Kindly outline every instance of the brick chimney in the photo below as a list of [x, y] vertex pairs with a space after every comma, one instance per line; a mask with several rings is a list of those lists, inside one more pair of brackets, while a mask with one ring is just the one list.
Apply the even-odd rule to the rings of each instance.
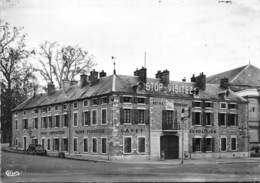
[[157, 78], [159, 78], [161, 83], [163, 83], [164, 86], [167, 86], [169, 83], [169, 71], [167, 70], [163, 70], [165, 71], [160, 72], [162, 71], [158, 71], [155, 76]]
[[106, 75], [106, 71], [105, 73], [103, 69], [99, 74], [99, 76], [100, 78], [105, 77], [106, 77], [107, 73]]
[[88, 80], [87, 82], [88, 76], [85, 74], [81, 74], [80, 77], [80, 88], [82, 88], [88, 84]]
[[98, 81], [98, 72], [94, 70], [93, 69], [90, 73], [89, 80], [92, 86], [93, 85]]
[[196, 82], [196, 78], [194, 74], [193, 74], [190, 80], [192, 82]]
[[47, 86], [47, 94], [50, 95], [54, 93], [55, 91], [55, 87], [53, 83], [51, 82], [52, 83], [48, 83]]
[[206, 74], [205, 76], [203, 72], [201, 73], [200, 74], [200, 75], [196, 77], [196, 82], [195, 86], [197, 87], [201, 90], [205, 90], [206, 88]]
[[146, 83], [147, 79], [147, 69], [143, 67], [142, 68], [138, 70], [137, 68], [135, 72], [134, 70], [134, 76], [138, 76], [140, 81], [144, 83]]
[[227, 89], [229, 85], [229, 79], [227, 78], [221, 78], [220, 81], [220, 88], [225, 89]]

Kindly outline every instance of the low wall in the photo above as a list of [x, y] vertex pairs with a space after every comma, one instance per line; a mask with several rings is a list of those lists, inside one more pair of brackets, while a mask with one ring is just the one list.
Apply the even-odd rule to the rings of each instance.
[[219, 153], [191, 153], [191, 159], [195, 159], [212, 158], [244, 158], [249, 157], [249, 152], [223, 152]]

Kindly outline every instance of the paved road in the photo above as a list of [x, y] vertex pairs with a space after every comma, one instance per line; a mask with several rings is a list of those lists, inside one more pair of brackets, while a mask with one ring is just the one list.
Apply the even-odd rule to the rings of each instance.
[[[62, 159], [51, 157], [46, 157], [20, 154], [12, 153], [2, 152], [2, 168], [3, 182], [90, 182], [95, 181], [106, 182], [125, 181], [123, 182], [144, 181], [161, 181], [222, 181], [260, 181], [260, 162], [242, 163], [200, 164], [196, 165], [190, 164], [179, 165], [161, 164], [146, 164], [101, 162], [94, 162], [74, 160]], [[18, 171], [22, 175], [15, 177], [6, 177], [6, 170]]]

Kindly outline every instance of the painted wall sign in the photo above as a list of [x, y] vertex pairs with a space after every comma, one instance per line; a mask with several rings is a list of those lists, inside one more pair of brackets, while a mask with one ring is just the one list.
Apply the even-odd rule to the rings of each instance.
[[41, 135], [47, 135], [47, 132], [41, 132]]
[[75, 130], [75, 133], [78, 134], [83, 134], [84, 132], [84, 130]]
[[213, 134], [214, 133], [215, 135], [216, 131], [215, 129], [195, 129], [197, 130], [193, 129], [190, 129], [190, 133], [201, 133], [199, 134], [204, 133], [212, 133]]
[[169, 84], [168, 86], [164, 86], [162, 83], [156, 82], [147, 82], [146, 85], [146, 91], [153, 92], [161, 92], [166, 91], [168, 93], [174, 93], [178, 94], [176, 93], [188, 94], [192, 94], [191, 91], [193, 90], [193, 86], [189, 85], [181, 84], [182, 83], [178, 84], [177, 83], [175, 84]]
[[87, 130], [87, 133], [104, 133], [106, 131], [103, 129], [94, 129], [90, 130]]
[[51, 134], [49, 135], [56, 134], [64, 134], [66, 132], [62, 131], [53, 131], [49, 132]]
[[136, 133], [141, 132], [142, 134], [143, 130], [142, 128], [140, 129], [135, 129], [131, 128], [133, 129], [125, 128], [127, 129], [121, 129], [121, 133]]

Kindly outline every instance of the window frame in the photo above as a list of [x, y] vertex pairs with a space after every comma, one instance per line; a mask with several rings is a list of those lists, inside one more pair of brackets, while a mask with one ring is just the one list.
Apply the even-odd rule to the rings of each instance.
[[[145, 105], [146, 103], [146, 97], [137, 97], [136, 101], [137, 99], [137, 104], [140, 105]], [[138, 100], [139, 99], [143, 99], [144, 100], [143, 103], [139, 103]]]
[[49, 151], [51, 150], [51, 140], [49, 136], [47, 139], [47, 146], [46, 150]]
[[[63, 124], [63, 128], [68, 128], [69, 126], [69, 116], [67, 112], [64, 112], [62, 115], [63, 121], [62, 119]], [[67, 126], [65, 126], [65, 116], [67, 116], [66, 120], [67, 118]]]
[[[128, 125], [132, 124], [131, 121], [131, 112], [132, 108], [123, 108], [123, 124]], [[125, 111], [128, 110], [129, 110], [129, 120], [126, 120], [125, 117]], [[127, 122], [126, 123], [126, 121], [127, 121]], [[129, 122], [128, 123], [128, 121], [129, 121]]]
[[[133, 152], [133, 145], [132, 138], [134, 137], [130, 136], [123, 136], [123, 154], [132, 154]], [[131, 143], [130, 148], [131, 146], [131, 152], [125, 152], [125, 140], [126, 138], [130, 138], [131, 139]]]
[[[83, 137], [83, 153], [89, 153], [89, 138], [87, 137]], [[85, 139], [87, 142], [87, 151], [85, 151]]]
[[[79, 121], [78, 116], [78, 111], [74, 111], [73, 114], [73, 127], [78, 127], [78, 119]], [[77, 121], [76, 122], [77, 124], [75, 126], [75, 114], [77, 114]]]
[[[140, 154], [145, 154], [146, 152], [146, 136], [138, 136], [137, 139], [137, 152]], [[144, 138], [144, 152], [140, 152], [139, 149], [139, 143], [141, 138]]]
[[[98, 122], [98, 110], [96, 109], [92, 109], [91, 112], [91, 125], [93, 126], [97, 126]], [[95, 124], [93, 124], [93, 120], [94, 122], [93, 117], [93, 113], [95, 110], [95, 117], [96, 115], [95, 120]]]
[[[230, 138], [230, 151], [237, 151], [238, 147], [238, 145], [237, 136], [233, 135], [231, 135]], [[235, 139], [235, 149], [232, 149], [232, 139]]]
[[[213, 146], [212, 142], [213, 143], [212, 139], [214, 138], [212, 136], [208, 136], [204, 139], [206, 140], [205, 145], [205, 152], [213, 152], [212, 146]], [[211, 140], [210, 149], [212, 150], [208, 151], [207, 149], [208, 145], [207, 143], [207, 139], [210, 139]]]
[[197, 148], [196, 144], [196, 140], [195, 140], [195, 144], [192, 145], [195, 145], [195, 149], [194, 153], [201, 153], [202, 151], [202, 139], [204, 138], [200, 137], [197, 137], [195, 136], [192, 138], [201, 140], [198, 142], [200, 142], [199, 145], [199, 151], [196, 150], [196, 146]]
[[[45, 146], [46, 148], [46, 144], [45, 141], [46, 137], [41, 137], [41, 144], [44, 149], [46, 149]], [[43, 144], [43, 142], [44, 142], [44, 143]]]
[[[101, 125], [105, 125], [109, 122], [107, 122], [107, 108], [101, 108]], [[105, 123], [103, 123], [103, 111], [106, 111], [105, 113], [106, 113], [105, 119]]]
[[[79, 148], [78, 137], [75, 137], [74, 135], [73, 140], [73, 151], [74, 153], [79, 151]], [[75, 146], [75, 139], [77, 143], [76, 145], [78, 146], [76, 146]], [[75, 151], [75, 147], [76, 147], [76, 149]]]
[[[77, 102], [73, 102], [73, 109], [78, 109], [78, 102], [76, 101]], [[76, 107], [75, 105], [76, 103]]]
[[[192, 113], [200, 113], [200, 117], [199, 124], [194, 123], [196, 122], [193, 123], [193, 118], [192, 121], [193, 126], [202, 126], [203, 124], [202, 125], [203, 115], [202, 117], [203, 113], [201, 110], [193, 110]], [[192, 114], [192, 116], [193, 116], [193, 115]], [[196, 118], [196, 115], [195, 116]]]
[[[224, 126], [227, 126], [227, 114], [229, 114], [227, 112], [218, 112], [218, 125], [224, 127]], [[224, 116], [224, 125], [220, 124], [219, 114], [223, 114], [226, 115]], [[220, 125], [219, 125], [220, 124]]]
[[[92, 152], [93, 153], [97, 154], [98, 152], [98, 138], [96, 137], [92, 137], [92, 150], [91, 148]], [[96, 142], [96, 152], [92, 151], [94, 150], [94, 145], [93, 141], [95, 138]]]
[[[219, 105], [219, 109], [228, 109], [228, 107], [227, 102], [220, 102]], [[225, 108], [220, 107], [222, 106], [220, 105], [225, 104]]]
[[[105, 137], [101, 137], [101, 154], [107, 154], [108, 153], [107, 149], [108, 151], [108, 146], [107, 139], [109, 138]], [[106, 148], [106, 152], [103, 152], [103, 139], [107, 140], [106, 141], [105, 148]]]
[[[85, 110], [83, 111], [84, 119], [84, 125], [82, 126], [91, 126], [91, 111], [89, 110]], [[89, 124], [90, 125], [86, 124], [86, 115], [88, 111], [90, 116], [89, 115], [90, 122], [89, 120]]]
[[[63, 149], [61, 149], [61, 151], [66, 152], [70, 151], [69, 150], [69, 138], [67, 137], [62, 137], [61, 140], [63, 142], [61, 142], [62, 148], [63, 147]], [[64, 150], [64, 145], [64, 144], [63, 145], [62, 143], [65, 143], [64, 142], [64, 139], [67, 139], [68, 143], [67, 146], [67, 150]], [[74, 148], [74, 144], [73, 144], [73, 148]], [[72, 142], [74, 143], [74, 141]], [[73, 149], [73, 150], [74, 150], [74, 149]]]
[[[88, 107], [89, 105], [89, 100], [85, 99], [84, 101], [83, 99], [83, 107]], [[85, 101], [87, 104], [88, 105], [85, 105]]]
[[[207, 110], [203, 113], [205, 114], [205, 122], [205, 126], [213, 126], [214, 124], [214, 112], [212, 111]], [[208, 123], [207, 118], [206, 114], [210, 114], [209, 118], [210, 117], [210, 124], [208, 124], [206, 123], [207, 121]], [[211, 115], [213, 115], [213, 117], [211, 118]], [[211, 119], [213, 120], [212, 122]]]
[[[227, 152], [227, 136], [221, 136], [220, 139], [220, 152]], [[222, 139], [226, 139], [225, 140], [226, 145], [225, 150], [222, 150]]]
[[[53, 151], [60, 151], [60, 141], [58, 137], [53, 137]], [[55, 144], [56, 146], [55, 141], [58, 140], [58, 146], [56, 150], [55, 148]]]

